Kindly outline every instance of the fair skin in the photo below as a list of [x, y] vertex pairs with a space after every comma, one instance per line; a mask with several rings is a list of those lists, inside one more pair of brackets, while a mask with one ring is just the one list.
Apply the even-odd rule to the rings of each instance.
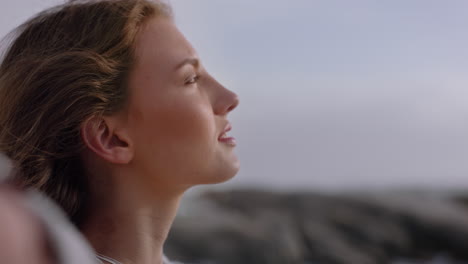
[[136, 48], [137, 61], [129, 78], [129, 102], [123, 111], [111, 116], [89, 118], [82, 126], [82, 136], [87, 149], [83, 156], [91, 182], [90, 213], [81, 229], [97, 252], [113, 258], [125, 264], [162, 264], [163, 247], [183, 194], [187, 189], [195, 185], [223, 182], [233, 177], [239, 169], [239, 160], [234, 153], [235, 141], [222, 135], [228, 126], [227, 116], [238, 104], [238, 97], [219, 83], [205, 70], [193, 48], [176, 27], [171, 19], [159, 17], [148, 21], [137, 39]]

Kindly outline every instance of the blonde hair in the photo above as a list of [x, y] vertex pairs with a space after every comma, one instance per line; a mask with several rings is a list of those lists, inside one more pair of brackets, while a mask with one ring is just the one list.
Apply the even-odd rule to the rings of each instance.
[[88, 185], [80, 155], [84, 147], [80, 133], [80, 127], [83, 121], [92, 116], [109, 115], [122, 109], [126, 102], [127, 94], [126, 80], [135, 59], [134, 49], [136, 37], [142, 26], [149, 18], [160, 15], [172, 17], [170, 9], [165, 3], [144, 0], [106, 0], [102, 1], [74, 1], [43, 11], [16, 29], [17, 36], [7, 50], [0, 66], [0, 149], [14, 164], [14, 183], [24, 188], [34, 187], [41, 190], [57, 202], [67, 213], [77, 226], [85, 216]]

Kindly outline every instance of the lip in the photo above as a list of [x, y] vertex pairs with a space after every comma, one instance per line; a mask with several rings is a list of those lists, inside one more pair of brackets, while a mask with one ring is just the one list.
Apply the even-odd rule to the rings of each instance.
[[223, 135], [231, 130], [232, 130], [232, 126], [229, 122], [225, 127], [225, 128], [222, 133], [218, 136], [218, 141], [225, 143], [229, 145], [235, 146], [236, 145], [236, 141], [234, 137], [224, 137], [222, 138]]
[[219, 136], [220, 137], [224, 134], [232, 130], [232, 125], [229, 123], [227, 123], [223, 131]]

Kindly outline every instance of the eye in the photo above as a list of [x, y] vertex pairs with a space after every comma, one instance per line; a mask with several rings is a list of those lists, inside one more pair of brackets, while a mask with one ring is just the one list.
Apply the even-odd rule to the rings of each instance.
[[194, 75], [190, 77], [191, 78], [186, 79], [185, 84], [188, 85], [196, 83], [200, 78], [200, 76], [198, 75]]

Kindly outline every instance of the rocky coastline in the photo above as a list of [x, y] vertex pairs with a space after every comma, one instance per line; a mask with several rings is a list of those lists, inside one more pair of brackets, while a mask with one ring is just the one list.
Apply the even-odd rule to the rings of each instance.
[[208, 264], [303, 264], [307, 263], [324, 264], [458, 264], [468, 263], [468, 199], [462, 194], [445, 195], [428, 192], [400, 192], [327, 194], [312, 192], [294, 192], [288, 193], [257, 190], [233, 190], [229, 191], [206, 192], [190, 199], [176, 219], [165, 248], [166, 253], [174, 259], [189, 263]]

